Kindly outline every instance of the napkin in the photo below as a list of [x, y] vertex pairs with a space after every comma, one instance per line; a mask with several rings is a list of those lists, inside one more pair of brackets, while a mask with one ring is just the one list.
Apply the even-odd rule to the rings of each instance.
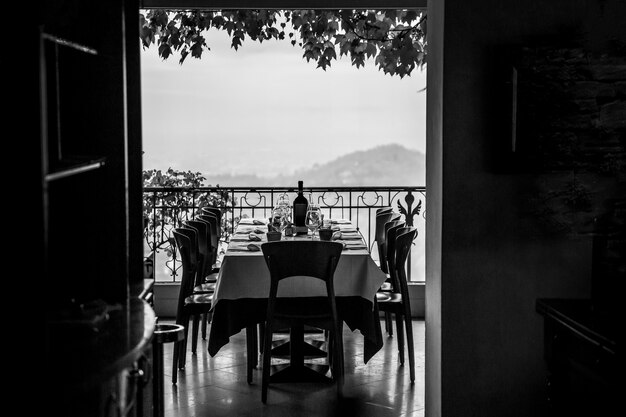
[[246, 218], [242, 218], [241, 220], [240, 218], [239, 224], [246, 225], [264, 225], [267, 223], [266, 222], [261, 220], [255, 219]]
[[351, 224], [351, 221], [347, 219], [331, 219], [331, 224]]
[[235, 233], [236, 234], [248, 234], [252, 232], [253, 233], [260, 234], [265, 233], [265, 231], [259, 228], [243, 227], [238, 227]]
[[250, 251], [260, 251], [261, 249], [259, 245], [251, 243], [247, 245], [247, 249]]
[[341, 231], [340, 233], [339, 231], [340, 237], [338, 238], [345, 240], [362, 240], [362, 236], [357, 232], [349, 232]]
[[242, 243], [236, 242], [238, 243], [231, 243], [228, 248], [228, 251], [246, 252], [253, 251], [260, 251], [261, 249], [259, 244], [253, 243]]
[[357, 232], [356, 232], [335, 231], [332, 236], [332, 240], [356, 240], [361, 241], [362, 239], [361, 235]]
[[253, 233], [250, 233], [248, 237], [249, 240], [254, 241], [260, 241], [262, 240], [261, 237], [260, 237]]
[[364, 243], [360, 242], [349, 242], [345, 241], [343, 242], [344, 250], [354, 250], [367, 249], [367, 247]]

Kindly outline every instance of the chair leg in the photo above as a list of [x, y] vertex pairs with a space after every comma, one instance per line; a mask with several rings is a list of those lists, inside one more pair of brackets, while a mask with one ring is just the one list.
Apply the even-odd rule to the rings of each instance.
[[410, 375], [410, 380], [413, 384], [415, 380], [415, 367], [414, 346], [414, 342], [412, 328], [412, 322], [410, 310], [410, 306], [405, 305], [405, 325], [406, 333], [407, 347], [409, 359]]
[[197, 348], [197, 343], [198, 335], [200, 324], [200, 316], [196, 314], [192, 317], [193, 328], [192, 326], [192, 354], [196, 356]]
[[335, 330], [332, 331], [325, 331], [325, 337], [327, 357], [328, 364], [332, 372], [333, 377], [337, 376], [336, 375], [336, 371], [335, 367], [336, 361], [334, 360], [336, 351], [335, 346], [335, 338], [334, 336]]
[[182, 346], [182, 341], [174, 342], [173, 351], [172, 373], [172, 384], [177, 384], [178, 367], [178, 363], [180, 354], [181, 344]]
[[262, 372], [262, 401], [265, 405], [267, 402], [268, 387], [270, 375], [271, 355], [272, 332], [273, 330], [271, 323], [267, 323], [264, 330], [264, 340]]
[[252, 384], [252, 370], [256, 365], [257, 345], [256, 326], [247, 326], [246, 329], [246, 341], [247, 355], [246, 359], [247, 367], [247, 380], [248, 384]]
[[259, 349], [259, 345], [263, 344], [263, 340], [259, 340], [259, 334], [256, 326], [249, 326], [251, 327], [253, 339], [250, 343], [250, 349], [252, 354], [251, 359], [252, 357], [252, 367], [256, 369], [259, 364], [259, 354], [258, 356]]
[[342, 333], [343, 321], [336, 326], [335, 333], [333, 338], [334, 352], [333, 369], [335, 373], [335, 377], [337, 386], [337, 393], [340, 398], [343, 394], [343, 387], [345, 371], [344, 367], [343, 346], [343, 338]]
[[392, 337], [393, 335], [393, 327], [391, 313], [387, 312], [385, 312], [385, 327], [387, 334], [388, 332], [389, 337]]
[[264, 350], [265, 332], [265, 324], [266, 323], [262, 322], [258, 324], [259, 338], [259, 353], [263, 355]]
[[186, 357], [187, 345], [189, 329], [189, 316], [184, 314], [182, 322], [185, 330], [183, 340], [179, 343], [181, 343], [179, 358], [179, 369], [184, 369], [186, 362]]
[[397, 335], [397, 343], [399, 358], [401, 366], [403, 366], [405, 361], [404, 350], [404, 339], [403, 320], [403, 316], [402, 312], [398, 311], [393, 315], [395, 315]]
[[205, 340], [206, 340], [207, 333], [208, 317], [209, 313], [204, 313], [202, 316], [202, 339]]

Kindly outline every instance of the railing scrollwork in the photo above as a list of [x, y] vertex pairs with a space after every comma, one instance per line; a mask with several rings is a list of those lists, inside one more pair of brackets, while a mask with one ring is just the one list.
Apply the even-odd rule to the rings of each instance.
[[[201, 208], [206, 206], [219, 207], [222, 211], [222, 235], [220, 239], [222, 254], [239, 220], [245, 217], [268, 218], [272, 208], [282, 195], [292, 203], [298, 192], [292, 187], [204, 187], [200, 188], [154, 187], [144, 189], [144, 232], [146, 257], [151, 258], [155, 279], [159, 281], [176, 281], [179, 277], [180, 261], [176, 259], [176, 252], [171, 233], [174, 228], [180, 226], [184, 220], [191, 219], [200, 213]], [[408, 187], [307, 187], [304, 191], [305, 196], [320, 205], [324, 214], [331, 218], [345, 218], [350, 220], [363, 235], [369, 248], [373, 248], [376, 209], [383, 207], [397, 207], [397, 211], [405, 217], [407, 225], [418, 227], [419, 232], [414, 251], [423, 252], [424, 243], [425, 217], [422, 209], [426, 191], [425, 187]], [[420, 254], [414, 258], [422, 262], [424, 257]], [[421, 274], [416, 280], [423, 280], [423, 272]], [[424, 269], [422, 265], [418, 265], [420, 272]], [[416, 193], [420, 196], [416, 203]], [[372, 252], [373, 257], [378, 255]]]

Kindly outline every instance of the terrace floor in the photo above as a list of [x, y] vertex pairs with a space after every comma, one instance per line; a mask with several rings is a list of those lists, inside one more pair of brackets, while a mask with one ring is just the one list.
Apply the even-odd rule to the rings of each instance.
[[[420, 319], [413, 319], [413, 330], [415, 339], [416, 381], [412, 386], [409, 379], [408, 356], [405, 365], [400, 367], [395, 334], [391, 338], [385, 335], [385, 345], [367, 364], [363, 364], [362, 337], [359, 331], [352, 332], [344, 325], [345, 378], [344, 398], [338, 401], [335, 384], [294, 383], [290, 384], [269, 384], [267, 405], [261, 402], [261, 365], [254, 372], [254, 380], [250, 386], [246, 381], [246, 348], [245, 331], [236, 335], [212, 358], [207, 352], [207, 341], [199, 340], [197, 355], [192, 355], [188, 345], [186, 370], [178, 372], [178, 385], [171, 385], [172, 357], [173, 344], [169, 343], [164, 346], [165, 384], [164, 408], [166, 417], [209, 416], [333, 416], [424, 417], [424, 342], [425, 322]], [[320, 336], [313, 334], [306, 337], [315, 338]], [[164, 324], [169, 320], [161, 320]]]

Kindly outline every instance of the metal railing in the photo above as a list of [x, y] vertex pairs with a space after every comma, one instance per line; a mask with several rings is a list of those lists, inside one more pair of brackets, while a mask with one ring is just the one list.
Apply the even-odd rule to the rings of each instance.
[[[176, 255], [175, 245], [171, 233], [173, 229], [180, 226], [183, 221], [192, 219], [199, 214], [202, 207], [209, 206], [219, 207], [222, 211], [222, 234], [220, 238], [220, 251], [223, 253], [240, 219], [245, 217], [256, 218], [268, 218], [279, 196], [287, 195], [292, 203], [297, 194], [297, 189], [290, 187], [208, 187], [199, 188], [160, 187], [144, 189], [144, 226], [145, 250], [147, 263], [152, 263], [152, 274], [157, 282], [170, 282], [179, 280], [180, 262]], [[341, 218], [350, 219], [364, 237], [374, 259], [378, 257], [374, 235], [376, 210], [381, 207], [391, 207], [403, 216], [405, 222], [416, 227], [419, 232], [411, 254], [411, 261], [408, 268], [409, 280], [417, 282], [424, 281], [425, 218], [425, 206], [426, 188], [418, 186], [398, 186], [378, 187], [304, 187], [304, 194], [307, 199], [318, 204], [327, 218]]]

